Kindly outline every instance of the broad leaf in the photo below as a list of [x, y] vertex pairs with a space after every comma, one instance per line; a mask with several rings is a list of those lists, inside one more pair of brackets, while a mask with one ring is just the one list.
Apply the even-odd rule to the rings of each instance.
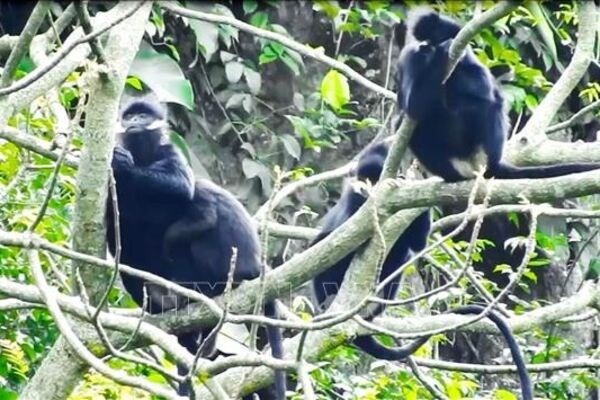
[[324, 101], [332, 107], [333, 109], [338, 110], [350, 101], [350, 91], [348, 82], [346, 77], [337, 71], [335, 70], [330, 70], [323, 79], [321, 86], [321, 95]]
[[129, 74], [137, 77], [153, 90], [161, 102], [168, 102], [180, 104], [190, 109], [193, 109], [194, 103], [192, 88], [188, 80], [184, 76], [178, 65], [173, 59], [166, 55], [155, 51], [149, 44], [143, 41], [130, 69]]
[[219, 33], [218, 26], [215, 24], [209, 23], [205, 21], [190, 19], [189, 23], [191, 28], [194, 30], [196, 37], [197, 43], [201, 46], [202, 52], [206, 60], [209, 60], [218, 49], [218, 43]]
[[301, 153], [301, 149], [300, 145], [296, 139], [296, 138], [289, 134], [285, 134], [279, 137], [285, 148], [288, 154], [290, 154], [294, 159], [299, 160]]
[[244, 70], [244, 66], [242, 63], [235, 61], [231, 61], [233, 62], [228, 62], [225, 66], [225, 70], [227, 78], [230, 83], [237, 83], [240, 79]]

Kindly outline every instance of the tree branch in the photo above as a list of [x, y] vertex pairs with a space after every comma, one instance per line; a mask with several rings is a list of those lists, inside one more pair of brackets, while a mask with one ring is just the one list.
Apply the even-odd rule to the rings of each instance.
[[478, 16], [470, 20], [465, 26], [461, 28], [459, 32], [453, 40], [450, 46], [446, 76], [444, 82], [450, 77], [468, 45], [471, 39], [485, 28], [501, 18], [507, 15], [519, 6], [519, 3], [515, 1], [500, 1], [490, 9]]
[[367, 79], [361, 74], [355, 71], [347, 65], [331, 58], [325, 55], [322, 51], [313, 49], [283, 35], [278, 33], [255, 27], [235, 18], [198, 11], [193, 11], [177, 5], [171, 2], [161, 1], [160, 6], [166, 10], [175, 14], [212, 23], [229, 25], [253, 35], [275, 41], [305, 56], [309, 57], [325, 64], [343, 73], [350, 79], [375, 92], [387, 98], [394, 100], [397, 98], [395, 93], [380, 86]]
[[25, 26], [22, 31], [16, 44], [13, 48], [5, 64], [0, 82], [0, 88], [6, 87], [12, 80], [15, 71], [19, 63], [29, 48], [30, 44], [38, 30], [44, 19], [50, 6], [50, 2], [46, 1], [40, 1], [35, 6]]
[[[544, 132], [566, 99], [580, 81], [586, 72], [594, 56], [594, 46], [599, 19], [599, 7], [593, 2], [582, 2], [577, 4], [579, 9], [578, 16], [579, 23], [577, 44], [571, 61], [565, 70], [539, 105], [523, 129], [508, 142], [511, 147], [519, 147], [518, 151], [512, 150], [516, 153], [512, 159], [516, 161], [521, 153], [529, 152], [529, 147], [535, 147], [545, 139]], [[526, 146], [529, 142], [530, 146]]]

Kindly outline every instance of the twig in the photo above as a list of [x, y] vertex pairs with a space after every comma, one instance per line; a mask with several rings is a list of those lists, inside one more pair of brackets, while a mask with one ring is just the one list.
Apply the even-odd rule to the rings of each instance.
[[533, 210], [540, 215], [555, 217], [582, 219], [590, 218], [591, 219], [600, 218], [600, 211], [596, 211], [572, 209], [561, 208], [553, 207], [547, 204], [540, 204], [512, 205], [497, 205], [485, 209], [480, 206], [475, 206], [467, 217], [465, 212], [446, 216], [436, 221], [432, 226], [431, 232], [441, 231], [461, 222], [466, 217], [470, 220], [475, 219], [480, 214], [487, 216], [511, 213], [528, 213]]
[[76, 14], [74, 3], [71, 3], [55, 21], [51, 25], [51, 26], [44, 34], [49, 41], [51, 36], [55, 40], [59, 41], [60, 39], [59, 35], [67, 28], [71, 21], [75, 18]]
[[[356, 164], [356, 162], [352, 161], [338, 168], [310, 176], [300, 180], [289, 183], [282, 187], [273, 197], [271, 201], [271, 207], [273, 209], [286, 198], [297, 190], [307, 186], [312, 186], [324, 181], [343, 177], [349, 174]], [[260, 221], [268, 210], [269, 206], [264, 203], [254, 215], [254, 219]]]
[[146, 285], [143, 285], [142, 289], [143, 293], [142, 306], [141, 304], [140, 314], [137, 325], [133, 331], [130, 336], [119, 349], [120, 351], [124, 351], [128, 349], [131, 344], [133, 343], [137, 336], [144, 321], [144, 319], [148, 305], [148, 299], [149, 299]]
[[306, 361], [302, 360], [298, 362], [297, 373], [300, 378], [300, 380], [303, 390], [303, 400], [313, 400], [317, 398], [314, 391], [310, 377], [310, 375], [306, 369]]
[[591, 103], [580, 110], [573, 115], [565, 121], [558, 123], [547, 128], [545, 132], [548, 134], [570, 127], [582, 119], [588, 114], [600, 109], [600, 100]]
[[[225, 304], [223, 313], [219, 321], [207, 336], [206, 338], [202, 338], [203, 342], [197, 349], [192, 366], [184, 380], [193, 388], [193, 378], [196, 374], [200, 358], [207, 344], [213, 342], [225, 323], [229, 312], [230, 304], [229, 299], [231, 290], [232, 290], [238, 257], [238, 250], [236, 247], [232, 247], [232, 251], [226, 285], [223, 293], [223, 297], [225, 300]], [[217, 396], [222, 398], [222, 393]], [[195, 393], [193, 389], [191, 393]], [[221, 391], [217, 391], [219, 394]]]
[[135, 363], [140, 364], [152, 369], [161, 374], [168, 379], [180, 382], [184, 379], [180, 376], [171, 372], [157, 363], [152, 362], [137, 356], [125, 353], [114, 347], [98, 317], [100, 308], [93, 310], [84, 283], [78, 270], [75, 270], [75, 279], [76, 279], [81, 299], [89, 319], [96, 330], [101, 341], [108, 351], [111, 356]]
[[119, 274], [119, 268], [122, 248], [121, 246], [120, 216], [119, 212], [116, 182], [114, 175], [114, 171], [110, 167], [108, 188], [110, 194], [113, 213], [113, 221], [115, 241], [114, 267], [106, 289], [98, 302], [96, 311], [93, 317], [94, 321], [98, 317], [99, 313], [104, 307], [108, 299], [110, 292], [116, 281]]
[[4, 66], [0, 83], [0, 88], [3, 88], [9, 85], [16, 69], [19, 63], [29, 48], [29, 46], [43, 21], [50, 6], [50, 1], [39, 1], [35, 6], [25, 26], [22, 31], [16, 44], [13, 48]]
[[[93, 28], [91, 23], [90, 16], [87, 7], [88, 0], [82, 1], [77, 1], [73, 3], [75, 7], [79, 21], [86, 35], [89, 35], [93, 33]], [[98, 37], [94, 37], [90, 42], [91, 49], [97, 56], [98, 60], [101, 64], [105, 64], [104, 52], [99, 40]]]
[[[340, 50], [342, 38], [344, 33], [344, 29], [340, 29], [340, 31], [338, 37], [336, 41], [336, 45], [334, 53], [334, 57], [337, 58], [338, 55]], [[343, 25], [346, 23], [349, 17], [352, 8], [354, 4], [354, 0], [351, 0], [346, 9], [346, 12], [341, 23]]]
[[441, 392], [436, 388], [435, 383], [431, 382], [428, 377], [425, 376], [420, 370], [417, 364], [412, 356], [408, 356], [406, 360], [407, 364], [415, 376], [421, 383], [436, 399], [441, 400], [447, 400], [448, 398]]
[[[427, 368], [432, 368], [453, 371], [459, 371], [465, 373], [490, 374], [510, 374], [517, 371], [516, 366], [512, 364], [506, 365], [495, 365], [469, 364], [429, 359], [412, 357], [417, 364]], [[530, 373], [550, 371], [560, 371], [574, 369], [600, 369], [600, 359], [588, 357], [579, 357], [571, 360], [564, 360], [553, 362], [543, 363], [527, 364], [527, 369]]]
[[[413, 264], [419, 258], [428, 253], [445, 241], [461, 232], [468, 225], [468, 218], [465, 217], [463, 221], [450, 233], [437, 240], [432, 244], [426, 247], [413, 256], [395, 271], [386, 278], [380, 282], [376, 289], [375, 293], [379, 293], [380, 291], [384, 290], [386, 286], [403, 273], [404, 269], [409, 265]], [[475, 202], [479, 186], [484, 179], [480, 178], [475, 180], [474, 184], [471, 190], [467, 204], [467, 210], [465, 211], [465, 215], [469, 215]]]
[[42, 270], [36, 250], [27, 250], [32, 276], [46, 305], [48, 310], [62, 335], [72, 348], [75, 353], [79, 357], [98, 372], [121, 384], [142, 389], [155, 395], [163, 396], [168, 399], [182, 399], [171, 390], [167, 390], [162, 386], [149, 382], [144, 379], [133, 377], [126, 374], [121, 371], [115, 370], [109, 367], [91, 353], [81, 341], [77, 337], [63, 313], [56, 300], [51, 288], [47, 283]]
[[7, 88], [0, 89], [0, 96], [4, 96], [12, 93], [27, 87], [46, 74], [60, 62], [68, 54], [79, 45], [86, 43], [100, 36], [133, 15], [133, 14], [145, 4], [141, 0], [137, 5], [127, 12], [114, 20], [106, 26], [92, 33], [77, 39], [67, 45], [60, 48], [48, 62], [48, 63], [37, 68], [33, 71]]
[[[166, 353], [171, 355], [175, 360], [183, 365], [190, 365], [193, 360], [193, 356], [170, 335], [153, 325], [143, 321], [139, 327], [139, 334], [149, 343], [153, 343], [157, 345]], [[44, 300], [36, 286], [13, 282], [5, 278], [0, 278], [0, 293], [26, 302], [44, 304]], [[131, 333], [138, 329], [139, 319], [131, 316], [116, 314], [102, 311], [99, 318], [103, 326], [118, 332]], [[91, 322], [88, 314], [80, 298], [63, 294], [56, 292], [54, 296], [61, 309], [67, 313], [76, 316], [82, 320]]]
[[70, 144], [74, 133], [74, 129], [70, 129], [68, 133], [65, 145], [61, 150], [60, 154], [56, 162], [53, 170], [51, 176], [51, 180], [45, 196], [41, 207], [37, 214], [36, 218], [27, 230], [30, 233], [34, 232], [36, 228], [42, 220], [46, 212], [53, 194], [55, 188], [58, 181], [59, 172], [63, 162], [68, 154]]

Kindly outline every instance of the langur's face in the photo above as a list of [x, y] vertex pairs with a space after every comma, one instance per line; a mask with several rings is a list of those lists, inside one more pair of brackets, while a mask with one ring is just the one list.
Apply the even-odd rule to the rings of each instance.
[[153, 113], [143, 112], [132, 113], [128, 113], [122, 116], [121, 125], [125, 133], [139, 133], [147, 131], [152, 131], [164, 127], [164, 121], [154, 114]]

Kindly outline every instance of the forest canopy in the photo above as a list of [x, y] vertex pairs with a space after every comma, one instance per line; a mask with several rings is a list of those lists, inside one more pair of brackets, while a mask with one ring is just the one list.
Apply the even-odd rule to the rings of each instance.
[[[285, 375], [288, 399], [519, 399], [526, 395], [511, 345], [521, 352], [536, 399], [599, 399], [600, 242], [599, 238], [600, 142], [600, 6], [594, 1], [429, 1], [222, 1], [0, 2], [0, 399], [199, 399], [272, 398], [274, 377]], [[142, 131], [161, 133], [159, 147], [139, 150], [177, 154], [177, 171], [139, 159], [125, 135], [146, 123]], [[173, 172], [191, 179], [185, 207], [138, 193], [134, 185], [152, 177], [161, 190]], [[128, 216], [142, 214], [139, 227], [151, 226], [162, 214], [179, 216], [155, 231], [128, 231]], [[413, 346], [410, 355], [392, 359], [365, 350], [365, 342], [396, 351]], [[195, 282], [221, 254], [221, 279]], [[326, 305], [319, 298], [319, 281], [336, 286]], [[494, 318], [504, 321], [517, 342], [508, 345]], [[128, 103], [153, 104], [126, 121]], [[144, 281], [143, 291], [128, 293], [128, 276]], [[250, 261], [256, 255], [256, 272], [238, 279]], [[273, 331], [284, 333], [280, 358]], [[157, 260], [175, 242], [175, 257]], [[548, 166], [576, 165], [550, 174]], [[218, 228], [198, 227], [213, 217]], [[202, 352], [213, 339], [217, 353]], [[159, 293], [162, 310], [151, 309]], [[143, 250], [127, 251], [133, 240]], [[232, 231], [216, 231], [230, 221]], [[168, 239], [152, 241], [157, 231]], [[256, 244], [256, 254], [243, 247]]]

